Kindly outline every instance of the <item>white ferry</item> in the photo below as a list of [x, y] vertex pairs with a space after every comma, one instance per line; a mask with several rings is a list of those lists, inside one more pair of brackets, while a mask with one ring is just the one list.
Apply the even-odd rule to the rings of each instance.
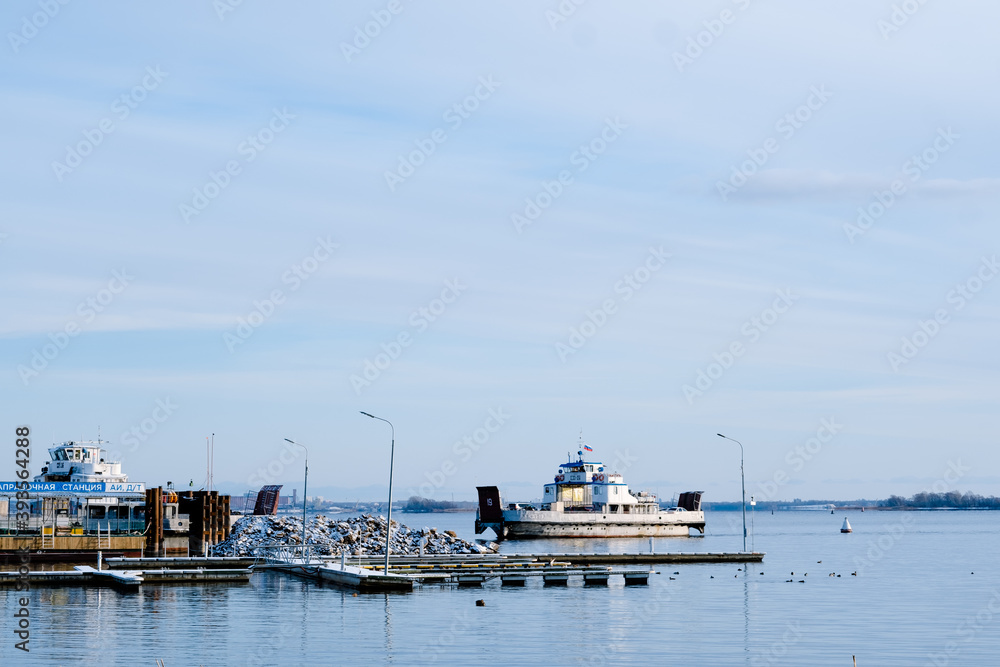
[[513, 503], [503, 508], [498, 488], [494, 486], [478, 487], [479, 499], [475, 529], [477, 535], [493, 528], [499, 540], [560, 537], [626, 537], [689, 536], [692, 528], [704, 534], [705, 518], [701, 506], [702, 491], [681, 493], [676, 507], [662, 510], [656, 496], [646, 492], [631, 493], [621, 474], [612, 471], [601, 462], [584, 460], [582, 448], [577, 459], [560, 465], [552, 483], [544, 485], [542, 502], [538, 508], [531, 505]]
[[29, 486], [29, 491], [37, 498], [32, 501], [31, 520], [32, 527], [45, 526], [55, 537], [64, 532], [86, 535], [103, 529], [113, 533], [141, 533], [145, 528], [145, 485], [141, 483], [130, 483], [119, 461], [112, 461], [103, 447], [107, 441], [67, 441], [49, 448], [49, 459]]

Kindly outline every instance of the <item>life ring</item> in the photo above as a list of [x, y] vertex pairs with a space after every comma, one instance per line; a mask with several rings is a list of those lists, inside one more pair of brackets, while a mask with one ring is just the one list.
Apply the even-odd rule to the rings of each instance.
[[565, 478], [565, 476], [563, 475], [559, 475], [556, 477], [556, 481], [559, 482], [563, 481]]
[[598, 474], [594, 477], [598, 480], [597, 481], [603, 482], [604, 480], [604, 474]]

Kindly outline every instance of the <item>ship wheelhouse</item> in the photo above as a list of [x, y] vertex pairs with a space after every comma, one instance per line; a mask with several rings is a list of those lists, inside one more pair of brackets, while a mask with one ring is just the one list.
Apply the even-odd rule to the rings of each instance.
[[621, 474], [611, 471], [601, 462], [583, 460], [582, 450], [577, 461], [570, 461], [560, 465], [552, 483], [543, 486], [542, 509], [560, 512], [599, 512], [603, 514], [654, 514], [660, 511], [656, 496], [645, 492], [631, 493]]

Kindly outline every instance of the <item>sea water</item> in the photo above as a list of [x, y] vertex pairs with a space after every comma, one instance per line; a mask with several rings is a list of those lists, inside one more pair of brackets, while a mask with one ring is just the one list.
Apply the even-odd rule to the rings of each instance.
[[[852, 665], [852, 655], [860, 667], [896, 665], [1000, 665], [1000, 512], [804, 512], [748, 513], [748, 546], [767, 553], [762, 564], [656, 565], [648, 586], [624, 587], [621, 577], [612, 577], [608, 587], [584, 587], [572, 578], [567, 588], [543, 587], [541, 580], [529, 580], [525, 588], [501, 588], [496, 581], [479, 588], [424, 586], [404, 594], [363, 594], [273, 573], [254, 574], [249, 584], [143, 585], [137, 593], [120, 593], [110, 588], [33, 588], [30, 593], [30, 654], [14, 649], [17, 591], [0, 589], [4, 612], [0, 627], [0, 665], [151, 665], [159, 658], [169, 667], [196, 665], [471, 665], [664, 665]], [[655, 551], [737, 551], [742, 549], [742, 518], [740, 512], [708, 512], [706, 537], [655, 539]], [[503, 553], [592, 551], [649, 552], [649, 539], [571, 540], [504, 542]], [[393, 517], [412, 527], [435, 526], [473, 539], [473, 514], [398, 514]], [[855, 529], [851, 535], [839, 533], [845, 515]]]

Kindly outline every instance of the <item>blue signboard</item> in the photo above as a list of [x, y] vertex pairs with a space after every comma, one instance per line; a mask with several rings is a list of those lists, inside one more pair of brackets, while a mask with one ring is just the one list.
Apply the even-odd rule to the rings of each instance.
[[[24, 482], [0, 482], [0, 493], [13, 493], [20, 490], [32, 493], [92, 494], [120, 494], [141, 495], [145, 494], [145, 487], [143, 483], [134, 483], [74, 482], [30, 482], [27, 489], [23, 489]], [[19, 490], [18, 485], [22, 485]]]

